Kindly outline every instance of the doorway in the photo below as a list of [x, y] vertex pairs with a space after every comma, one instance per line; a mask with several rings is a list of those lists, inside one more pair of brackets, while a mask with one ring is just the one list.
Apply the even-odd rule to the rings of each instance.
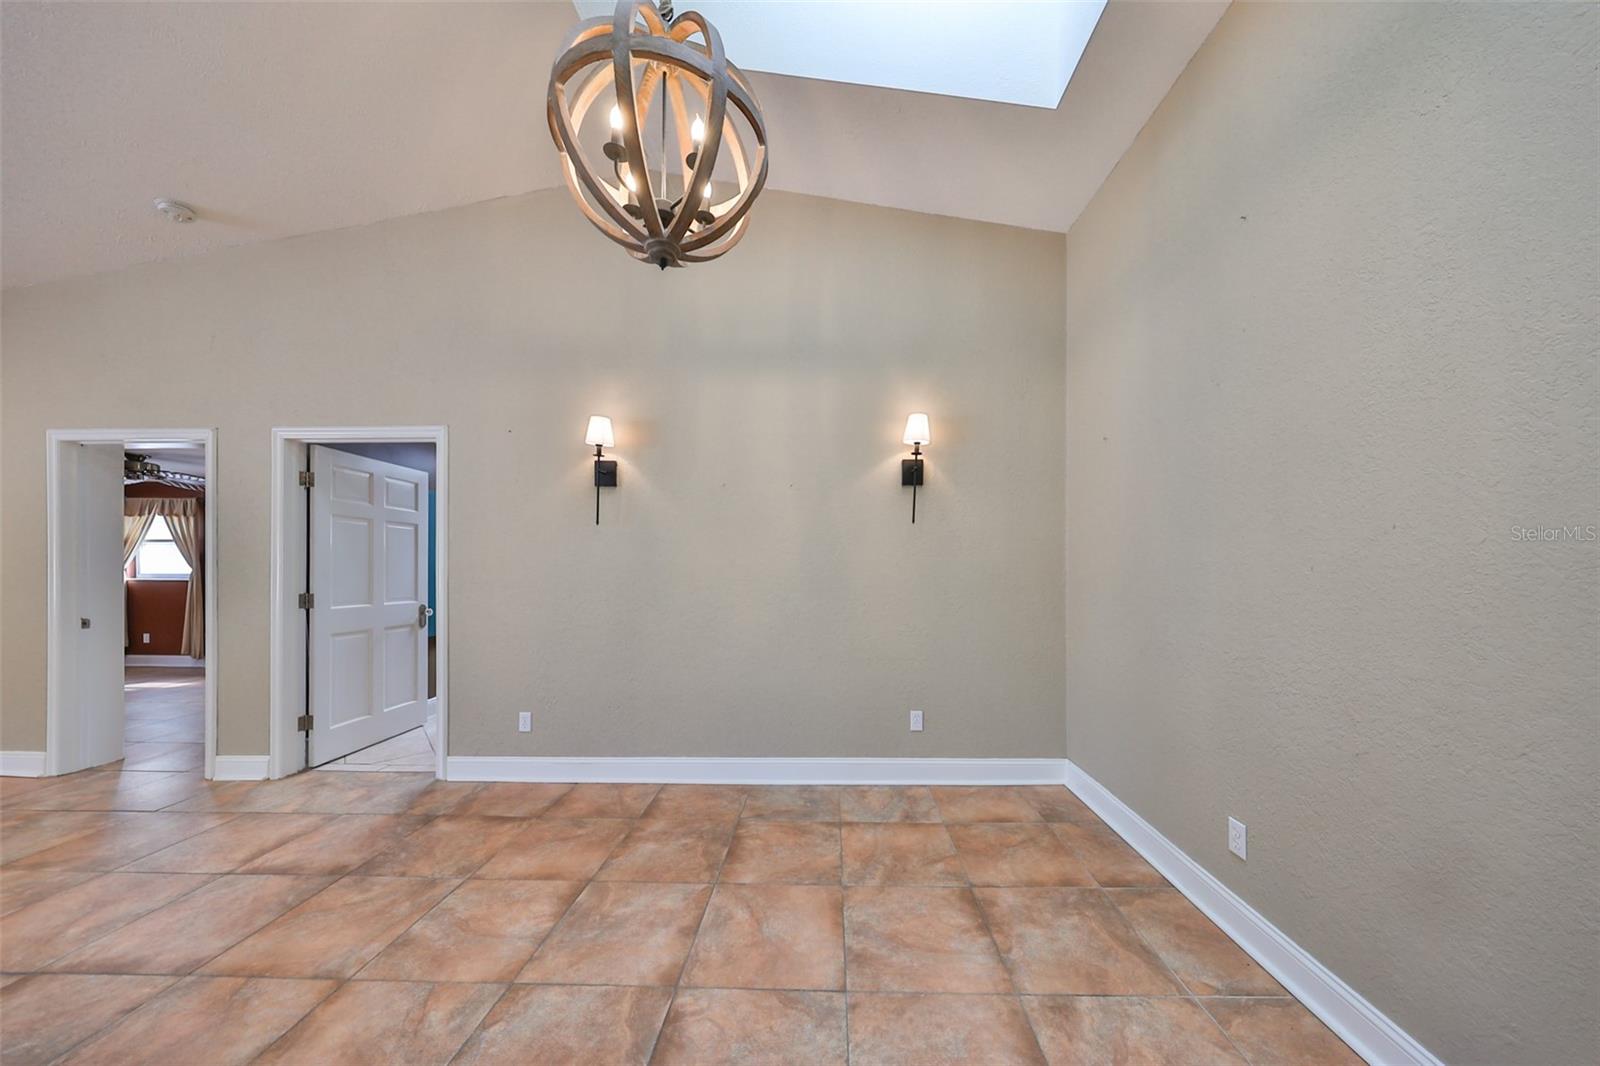
[[308, 766], [362, 771], [434, 769], [436, 756], [430, 723], [437, 678], [430, 668], [436, 649], [435, 568], [432, 548], [436, 461], [431, 442], [344, 442], [308, 445], [307, 471], [309, 580], [308, 638], [309, 729], [305, 730]]
[[206, 480], [205, 448], [183, 441], [135, 441], [124, 445], [122, 528], [124, 612], [124, 747], [122, 768], [127, 771], [201, 771], [204, 766], [204, 683], [206, 663], [202, 561], [207, 548], [203, 532]]
[[448, 717], [447, 500], [446, 437], [444, 427], [337, 427], [273, 430], [271, 691], [270, 776], [283, 777], [304, 769], [432, 771], [443, 778]]
[[215, 776], [216, 698], [216, 585], [214, 485], [215, 433], [210, 429], [52, 430], [47, 433], [47, 729], [44, 773], [55, 775], [101, 766], [135, 772], [198, 772]]

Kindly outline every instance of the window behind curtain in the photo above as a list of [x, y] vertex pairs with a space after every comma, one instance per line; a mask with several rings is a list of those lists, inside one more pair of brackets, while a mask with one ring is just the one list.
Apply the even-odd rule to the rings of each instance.
[[174, 542], [171, 532], [163, 516], [157, 515], [135, 554], [132, 577], [140, 579], [186, 580], [191, 572], [191, 568]]

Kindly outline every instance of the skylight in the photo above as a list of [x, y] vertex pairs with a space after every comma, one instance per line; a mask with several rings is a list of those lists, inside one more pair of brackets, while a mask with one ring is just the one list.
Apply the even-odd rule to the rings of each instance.
[[[1105, 5], [1105, 0], [674, 0], [677, 11], [698, 10], [720, 31], [730, 59], [743, 69], [794, 76], [1054, 109], [1059, 103]], [[615, 0], [573, 0], [582, 18], [611, 15]]]

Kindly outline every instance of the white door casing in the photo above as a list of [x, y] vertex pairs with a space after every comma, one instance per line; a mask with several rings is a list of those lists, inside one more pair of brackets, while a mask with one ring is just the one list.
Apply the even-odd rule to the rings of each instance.
[[427, 711], [427, 646], [426, 603], [429, 553], [427, 473], [313, 444], [309, 450], [314, 479], [310, 494], [310, 570], [313, 605], [310, 611], [309, 655], [311, 728], [309, 765], [318, 766], [423, 724]]

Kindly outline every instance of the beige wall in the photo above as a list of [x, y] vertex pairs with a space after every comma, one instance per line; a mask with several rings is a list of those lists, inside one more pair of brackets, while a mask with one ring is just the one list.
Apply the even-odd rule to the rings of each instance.
[[[1600, 524], [1597, 502], [1597, 14], [1595, 5], [1235, 4], [1068, 237], [1068, 755], [1447, 1062], [1572, 1063], [1597, 1059], [1597, 659], [1600, 546], [1517, 540], [1512, 527]], [[1226, 853], [1226, 816], [1249, 824], [1249, 863]]]
[[[43, 442], [47, 426], [218, 426], [220, 752], [251, 755], [267, 751], [269, 430], [276, 425], [447, 423], [450, 429], [451, 753], [486, 755], [1061, 756], [1063, 749], [1062, 237], [767, 192], [746, 241], [722, 262], [663, 274], [629, 259], [583, 222], [563, 190], [4, 294], [3, 741], [9, 751], [44, 746]], [[615, 418], [621, 482], [596, 529], [584, 420], [593, 411]], [[910, 410], [931, 412], [935, 437], [917, 525], [899, 483], [900, 431]], [[908, 709], [926, 711], [926, 733], [907, 732]], [[533, 711], [533, 734], [515, 732], [520, 710]]]

